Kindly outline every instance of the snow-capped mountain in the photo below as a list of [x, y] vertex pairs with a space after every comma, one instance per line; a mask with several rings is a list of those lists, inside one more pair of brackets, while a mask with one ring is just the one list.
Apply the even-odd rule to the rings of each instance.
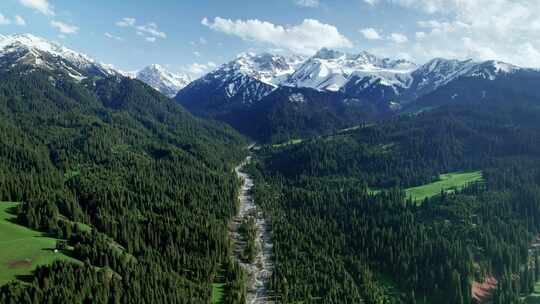
[[198, 109], [211, 111], [214, 116], [228, 111], [227, 109], [249, 106], [262, 99], [274, 90], [295, 71], [297, 66], [303, 61], [303, 57], [297, 56], [284, 56], [265, 53], [258, 55], [251, 53], [245, 53], [240, 55], [231, 62], [224, 64], [215, 70], [192, 82], [178, 93], [176, 99], [192, 111], [198, 113]]
[[155, 89], [159, 91], [165, 95], [172, 98], [183, 88], [187, 86], [192, 80], [190, 76], [186, 74], [176, 74], [168, 71], [161, 66], [156, 64], [148, 66], [139, 71], [134, 73], [136, 75], [129, 75], [146, 83]]
[[85, 54], [74, 51], [61, 45], [30, 34], [18, 34], [16, 35], [0, 35], [0, 66], [4, 68], [8, 68], [18, 63], [33, 65], [52, 70], [60, 70], [66, 73], [76, 80], [80, 80], [90, 76], [116, 76], [121, 74], [111, 66], [99, 63], [94, 60]]
[[262, 82], [272, 86], [278, 86], [294, 72], [299, 64], [303, 62], [304, 58], [300, 56], [283, 56], [264, 53], [259, 55], [252, 53], [243, 53], [230, 63], [223, 65], [220, 69], [228, 76], [234, 78], [240, 74], [251, 77]]
[[311, 57], [287, 56], [274, 55], [266, 53], [258, 55], [251, 53], [242, 54], [232, 61], [197, 80], [180, 92], [179, 100], [189, 99], [190, 91], [198, 90], [201, 94], [194, 94], [198, 97], [209, 89], [214, 93], [213, 98], [219, 98], [220, 93], [226, 101], [234, 99], [246, 104], [250, 104], [260, 100], [278, 87], [283, 86], [302, 88], [310, 88], [321, 91], [342, 92], [354, 98], [366, 99], [377, 103], [396, 104], [405, 103], [427, 94], [461, 77], [494, 80], [500, 76], [526, 70], [513, 65], [497, 61], [478, 62], [471, 60], [449, 60], [438, 58], [420, 66], [410, 61], [399, 59], [381, 58], [367, 52], [356, 54], [349, 54], [324, 48]]
[[[420, 66], [408, 60], [384, 58], [365, 52], [350, 54], [328, 49], [322, 49], [310, 58], [294, 56], [290, 57], [268, 54], [255, 55], [251, 53], [243, 54], [190, 84], [179, 92], [176, 99], [195, 114], [215, 118], [229, 123], [248, 135], [258, 120], [267, 119], [284, 123], [291, 119], [293, 124], [303, 122], [309, 125], [315, 117], [333, 116], [339, 113], [349, 115], [340, 117], [349, 123], [380, 119], [403, 111], [426, 108], [449, 103], [508, 98], [512, 96], [534, 96], [535, 84], [540, 78], [540, 71], [522, 68], [498, 61], [486, 61], [434, 59]], [[338, 110], [345, 106], [346, 111]]]
[[513, 65], [498, 61], [493, 61], [477, 62], [469, 59], [465, 61], [436, 58], [419, 67], [419, 68], [412, 73], [413, 83], [403, 97], [405, 101], [410, 101], [434, 91], [439, 88], [444, 86], [462, 77], [467, 77], [479, 79], [495, 80], [500, 76], [509, 75], [521, 71], [532, 70], [530, 69], [521, 68]]
[[320, 51], [301, 65], [287, 80], [284, 84], [289, 86], [313, 88], [319, 90], [334, 91], [338, 91], [344, 87], [348, 82], [352, 80], [358, 83], [369, 77], [369, 81], [363, 83], [365, 87], [375, 83], [393, 88], [396, 92], [400, 89], [408, 87], [412, 81], [411, 74], [417, 67], [414, 63], [404, 60], [394, 60], [386, 58], [379, 58], [369, 53], [365, 52], [356, 55], [348, 54], [337, 51], [326, 49], [321, 49]]

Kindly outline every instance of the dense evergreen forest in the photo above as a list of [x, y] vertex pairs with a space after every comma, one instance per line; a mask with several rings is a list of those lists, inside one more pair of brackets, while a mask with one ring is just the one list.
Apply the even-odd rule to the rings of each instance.
[[[39, 267], [33, 275], [0, 287], [0, 303], [210, 303], [211, 285], [218, 273], [223, 273], [229, 285], [226, 302], [235, 302], [243, 296], [242, 274], [237, 265], [230, 260], [227, 226], [237, 207], [236, 199], [239, 183], [231, 169], [245, 156], [243, 138], [225, 125], [197, 119], [176, 104], [141, 82], [120, 77], [103, 79], [88, 78], [79, 83], [64, 75], [21, 65], [0, 73], [0, 201], [23, 202], [18, 211], [18, 222], [66, 241], [57, 246], [82, 263], [56, 262], [52, 265]], [[92, 229], [86, 230], [76, 223], [88, 224]]]
[[[540, 279], [540, 256], [532, 245], [540, 233], [540, 108], [536, 102], [497, 100], [479, 103], [457, 103], [418, 113], [398, 116], [376, 124], [367, 124], [287, 144], [261, 146], [248, 170], [255, 180], [253, 195], [272, 227], [274, 270], [270, 287], [277, 303], [473, 303], [481, 301], [472, 286], [493, 277], [499, 282], [490, 295], [494, 304], [519, 303]], [[0, 287], [0, 303], [210, 303], [212, 286], [218, 279], [226, 284], [223, 303], [244, 303], [246, 294], [245, 274], [232, 257], [227, 225], [238, 210], [237, 196], [240, 184], [232, 170], [245, 156], [245, 139], [226, 125], [196, 118], [179, 106], [141, 82], [121, 77], [102, 78], [90, 77], [78, 82], [65, 75], [21, 65], [0, 72], [0, 201], [20, 202], [16, 222], [60, 239], [56, 247], [80, 262], [57, 261], [26, 276]], [[483, 180], [418, 202], [407, 196], [404, 189], [435, 182], [442, 173], [482, 171]], [[260, 135], [269, 140], [312, 135], [298, 131], [313, 125], [308, 115], [290, 116], [291, 124], [280, 133], [266, 130]], [[240, 228], [248, 243], [241, 259], [251, 262], [256, 253], [254, 220], [243, 222]], [[325, 115], [317, 115], [317, 130], [327, 128]]]
[[[500, 101], [445, 106], [418, 114], [402, 116], [374, 125], [364, 125], [335, 134], [287, 144], [262, 147], [250, 170], [255, 179], [254, 197], [271, 222], [276, 267], [272, 279], [272, 287], [280, 303], [460, 303], [474, 303], [482, 300], [472, 292], [472, 286], [489, 278], [498, 279], [497, 289], [490, 291], [493, 303], [520, 303], [522, 297], [530, 293], [540, 274], [540, 259], [531, 246], [540, 231], [540, 110], [535, 102]], [[415, 202], [406, 196], [404, 189], [436, 181], [441, 173], [481, 170], [484, 181], [470, 184], [461, 190], [445, 191], [422, 202]]]

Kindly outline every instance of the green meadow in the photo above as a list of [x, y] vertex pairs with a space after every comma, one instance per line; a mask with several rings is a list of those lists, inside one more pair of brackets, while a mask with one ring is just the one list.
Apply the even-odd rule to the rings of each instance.
[[212, 304], [218, 304], [223, 303], [224, 292], [225, 284], [223, 283], [216, 283], [212, 284]]
[[420, 202], [427, 198], [429, 198], [438, 195], [443, 191], [450, 191], [459, 190], [463, 188], [467, 185], [474, 182], [483, 181], [482, 171], [475, 171], [473, 172], [465, 172], [442, 174], [439, 179], [439, 180], [432, 183], [416, 187], [406, 189], [406, 193], [408, 197], [412, 197], [413, 201]]
[[535, 285], [533, 293], [526, 297], [525, 296], [524, 303], [529, 304], [540, 304], [540, 282], [537, 282]]
[[296, 145], [301, 143], [304, 141], [301, 139], [291, 139], [289, 141], [277, 144], [273, 144], [272, 147], [275, 148], [280, 148], [285, 147], [291, 145]]
[[19, 203], [8, 203], [0, 202], [0, 286], [12, 280], [30, 275], [37, 266], [50, 264], [54, 261], [59, 259], [80, 262], [60, 252], [55, 252], [55, 248], [57, 239], [49, 237], [44, 234], [15, 223], [15, 218], [14, 211]]

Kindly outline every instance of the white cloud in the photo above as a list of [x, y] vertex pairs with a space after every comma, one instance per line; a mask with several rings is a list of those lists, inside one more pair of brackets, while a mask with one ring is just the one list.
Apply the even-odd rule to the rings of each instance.
[[7, 25], [11, 23], [11, 20], [3, 15], [3, 14], [0, 13], [0, 25]]
[[135, 33], [140, 36], [143, 36], [146, 41], [151, 42], [155, 42], [158, 38], [163, 39], [167, 38], [166, 33], [160, 31], [158, 26], [155, 22], [151, 22], [143, 25], [137, 24], [137, 19], [129, 17], [125, 17], [115, 23], [118, 27], [127, 27], [135, 29]]
[[382, 39], [382, 38], [376, 29], [372, 28], [363, 28], [365, 29], [361, 29], [360, 32], [364, 37], [365, 39], [372, 40], [378, 40]]
[[206, 39], [202, 37], [201, 37], [196, 41], [190, 41], [189, 43], [190, 45], [195, 47], [205, 45], [208, 43]]
[[49, 23], [52, 27], [57, 29], [60, 33], [65, 34], [77, 34], [79, 30], [79, 28], [78, 27], [73, 25], [67, 24], [63, 22], [53, 20]]
[[415, 35], [416, 39], [419, 40], [425, 39], [427, 35], [426, 34], [425, 32], [421, 31], [420, 32], [416, 32]]
[[16, 15], [15, 18], [15, 24], [17, 24], [19, 26], [26, 26], [26, 22], [24, 18], [19, 15]]
[[540, 8], [540, 1], [536, 0], [379, 0], [375, 2], [384, 2], [415, 10], [425, 14], [415, 25], [418, 29], [416, 36], [416, 40], [409, 51], [417, 58], [424, 60], [434, 57], [456, 57], [461, 59], [472, 58], [479, 60], [485, 60], [492, 59], [505, 61], [523, 66], [540, 67]]
[[379, 1], [377, 0], [364, 0], [364, 2], [370, 5], [374, 5]]
[[286, 26], [276, 25], [272, 23], [255, 19], [245, 20], [234, 20], [217, 17], [212, 21], [205, 18], [200, 22], [212, 30], [239, 37], [243, 40], [269, 44], [273, 46], [304, 54], [312, 54], [321, 48], [325, 47], [332, 48], [349, 48], [353, 46], [352, 42], [339, 32], [337, 28], [331, 25], [322, 23], [317, 20], [311, 19], [305, 19], [301, 24], [293, 26]]
[[19, 0], [19, 2], [23, 5], [27, 7], [35, 10], [45, 15], [53, 15], [55, 14], [53, 8], [49, 3], [48, 0]]
[[153, 22], [142, 25], [136, 26], [136, 28], [139, 32], [148, 34], [149, 35], [153, 37], [165, 39], [167, 36], [165, 33], [160, 31], [157, 24]]
[[197, 57], [201, 57], [201, 53], [197, 51], [194, 51], [193, 54], [194, 55]]
[[116, 22], [116, 25], [120, 27], [130, 27], [135, 25], [137, 19], [129, 17], [125, 17], [120, 20], [121, 21]]
[[105, 32], [104, 35], [106, 37], [113, 40], [119, 41], [123, 41], [123, 38], [118, 36], [116, 36], [108, 32]]
[[304, 7], [315, 8], [319, 6], [320, 4], [319, 0], [296, 0], [294, 1], [296, 5]]
[[397, 33], [393, 33], [387, 38], [394, 42], [398, 44], [400, 44], [408, 42], [408, 37], [403, 34]]
[[186, 72], [195, 77], [201, 76], [201, 75], [209, 72], [217, 67], [217, 66], [218, 65], [213, 62], [209, 62], [204, 64], [198, 63], [194, 63], [189, 65], [182, 68], [182, 71]]

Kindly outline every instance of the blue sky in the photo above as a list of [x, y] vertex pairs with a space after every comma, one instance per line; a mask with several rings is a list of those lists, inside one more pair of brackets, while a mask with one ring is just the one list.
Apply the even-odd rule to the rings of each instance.
[[405, 58], [422, 63], [433, 57], [489, 59], [497, 59], [525, 66], [540, 66], [540, 1], [532, 0], [272, 0], [268, 1], [240, 0], [159, 0], [100, 0], [84, 1], [62, 0], [1, 0], [0, 5], [0, 34], [30, 33], [53, 40], [124, 70], [135, 70], [152, 63], [158, 63], [174, 71], [185, 71], [200, 73], [233, 58], [240, 52], [249, 51], [259, 52], [266, 51], [311, 54], [321, 47], [330, 47], [352, 52], [367, 50], [380, 55]]

